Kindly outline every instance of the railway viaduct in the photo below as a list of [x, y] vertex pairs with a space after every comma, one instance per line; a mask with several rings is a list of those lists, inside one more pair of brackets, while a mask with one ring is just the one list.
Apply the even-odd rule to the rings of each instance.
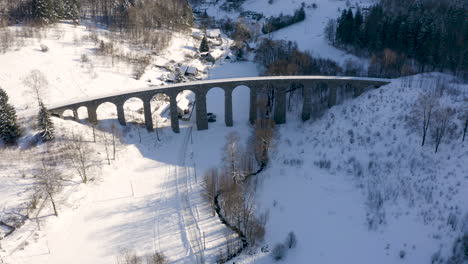
[[89, 123], [97, 124], [97, 108], [104, 103], [113, 103], [117, 109], [118, 122], [122, 125], [126, 124], [124, 109], [124, 103], [131, 98], [140, 98], [143, 102], [145, 125], [149, 131], [153, 131], [153, 122], [150, 103], [154, 96], [165, 93], [170, 99], [171, 127], [176, 134], [180, 132], [176, 98], [179, 93], [185, 90], [191, 90], [195, 95], [196, 123], [198, 131], [208, 129], [206, 96], [209, 90], [216, 87], [222, 88], [225, 93], [225, 120], [226, 126], [233, 126], [232, 95], [233, 90], [239, 86], [247, 86], [250, 90], [250, 104], [249, 119], [252, 124], [257, 118], [257, 99], [263, 88], [274, 90], [273, 118], [278, 125], [286, 122], [286, 108], [287, 94], [291, 87], [303, 87], [302, 117], [304, 121], [309, 119], [317, 106], [324, 107], [330, 107], [339, 103], [345, 99], [359, 96], [366, 90], [379, 87], [390, 83], [389, 79], [346, 77], [322, 76], [275, 76], [273, 77], [258, 77], [210, 80], [184, 83], [142, 89], [106, 95], [101, 97], [91, 98], [51, 107], [49, 110], [51, 114], [61, 117], [66, 110], [72, 110], [74, 119], [78, 121], [78, 108], [86, 106]]

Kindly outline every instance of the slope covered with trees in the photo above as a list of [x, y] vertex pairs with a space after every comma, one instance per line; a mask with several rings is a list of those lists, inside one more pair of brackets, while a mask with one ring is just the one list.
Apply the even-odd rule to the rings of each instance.
[[[364, 14], [359, 9], [354, 12], [350, 9], [343, 11], [337, 22], [335, 34], [335, 44], [358, 53], [366, 53], [380, 57], [386, 57], [390, 60], [398, 60], [400, 74], [411, 73], [409, 64], [413, 71], [419, 72], [449, 70], [457, 75], [467, 77], [468, 65], [468, 50], [467, 46], [468, 36], [468, 25], [467, 6], [462, 4], [462, 1], [429, 1], [384, 1], [372, 7]], [[385, 73], [376, 70], [375, 75], [398, 76], [397, 72]], [[413, 64], [411, 60], [417, 61], [415, 68]]]
[[186, 0], [156, 1], [130, 0], [86, 0], [82, 1], [74, 0], [20, 0], [16, 1], [0, 0], [0, 14], [4, 14], [6, 18], [4, 23], [31, 22], [42, 24], [52, 23], [59, 19], [71, 19], [77, 22], [81, 17], [90, 18], [95, 21], [120, 30], [138, 28], [162, 28], [179, 29], [192, 25], [193, 21], [192, 9]]

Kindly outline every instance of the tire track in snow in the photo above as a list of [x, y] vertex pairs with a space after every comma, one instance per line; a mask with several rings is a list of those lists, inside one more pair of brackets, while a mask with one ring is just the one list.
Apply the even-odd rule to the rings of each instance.
[[175, 167], [176, 185], [177, 193], [183, 210], [182, 213], [182, 219], [185, 229], [189, 250], [194, 256], [197, 264], [204, 264], [204, 259], [201, 236], [201, 232], [196, 218], [192, 210], [193, 206], [190, 204], [189, 193], [189, 183], [189, 170], [186, 165], [186, 155], [191, 134], [192, 128], [190, 127], [185, 133], [179, 155], [179, 162], [181, 166]]

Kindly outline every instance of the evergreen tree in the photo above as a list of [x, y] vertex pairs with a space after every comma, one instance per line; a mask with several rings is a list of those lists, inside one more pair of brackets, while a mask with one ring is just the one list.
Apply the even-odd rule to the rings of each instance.
[[20, 132], [19, 127], [17, 124], [16, 112], [13, 106], [8, 103], [8, 96], [4, 90], [0, 88], [0, 137], [3, 142], [8, 145], [15, 144], [17, 140], [20, 136]]
[[38, 127], [42, 130], [41, 133], [41, 138], [45, 141], [49, 141], [54, 139], [55, 137], [55, 131], [53, 123], [50, 117], [50, 115], [47, 109], [44, 105], [42, 101], [41, 100], [39, 108], [38, 121]]
[[208, 41], [206, 37], [206, 35], [205, 35], [202, 40], [200, 45], [199, 50], [201, 52], [208, 52], [209, 50], [209, 46]]
[[354, 37], [354, 26], [355, 28], [353, 14], [351, 9], [347, 9], [349, 10], [343, 10], [343, 11], [340, 18], [338, 22], [337, 33], [337, 40], [342, 44], [349, 44], [353, 43]]
[[52, 5], [53, 11], [53, 19], [59, 19], [64, 18], [65, 12], [65, 8], [64, 4], [62, 0], [53, 0], [53, 7]]
[[354, 44], [358, 46], [358, 47], [362, 47], [362, 33], [363, 17], [361, 12], [359, 8], [354, 16], [353, 33]]
[[80, 17], [79, 12], [80, 7], [79, 2], [78, 0], [64, 0], [64, 5], [65, 11], [63, 17], [64, 18], [66, 19], [70, 19], [74, 21], [74, 23], [78, 23]]
[[37, 20], [39, 22], [45, 24], [52, 22], [55, 16], [51, 0], [33, 0], [32, 3], [32, 10], [33, 18]]

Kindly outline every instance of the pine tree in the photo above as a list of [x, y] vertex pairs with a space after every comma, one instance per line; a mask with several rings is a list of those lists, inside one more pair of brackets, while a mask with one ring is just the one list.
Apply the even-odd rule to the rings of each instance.
[[53, 14], [53, 19], [60, 19], [64, 18], [65, 14], [65, 8], [64, 4], [62, 0], [53, 0], [53, 6], [52, 4]]
[[353, 31], [354, 45], [355, 43], [358, 47], [362, 47], [362, 28], [363, 22], [364, 20], [361, 12], [360, 9], [358, 9], [355, 15], [353, 27]]
[[70, 19], [74, 21], [74, 23], [78, 23], [80, 17], [79, 12], [80, 5], [78, 0], [64, 0], [64, 4], [65, 10], [63, 18], [68, 19]]
[[199, 50], [201, 52], [208, 52], [209, 50], [208, 39], [207, 41], [206, 35], [205, 35], [202, 40], [200, 45]]
[[47, 24], [53, 21], [55, 16], [54, 13], [52, 2], [51, 0], [33, 0], [32, 3], [32, 12], [34, 19], [43, 24]]
[[11, 145], [15, 144], [17, 140], [20, 136], [20, 132], [19, 127], [17, 123], [16, 111], [15, 111], [14, 107], [8, 104], [8, 96], [4, 90], [0, 88], [0, 137], [3, 142], [8, 145]]
[[41, 138], [45, 141], [49, 141], [55, 139], [55, 134], [54, 136], [55, 131], [53, 123], [50, 117], [50, 115], [47, 109], [44, 105], [42, 101], [40, 103], [38, 118], [38, 127], [42, 130], [41, 133]]

